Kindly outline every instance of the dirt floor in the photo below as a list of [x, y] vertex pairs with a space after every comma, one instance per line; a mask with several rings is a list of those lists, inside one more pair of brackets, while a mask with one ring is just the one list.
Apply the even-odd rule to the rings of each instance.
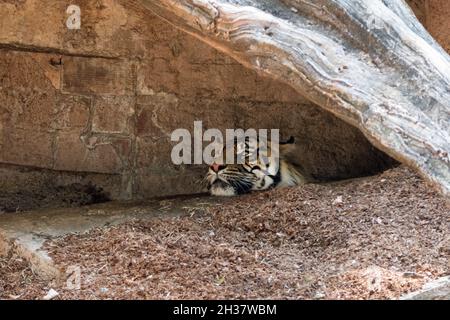
[[57, 207], [61, 208], [72, 207], [76, 207], [109, 201], [108, 195], [102, 190], [92, 185], [72, 184], [65, 186], [55, 186], [51, 185], [47, 186], [38, 192], [35, 191], [31, 192], [14, 192], [8, 193], [0, 192], [0, 214], [6, 212], [20, 212], [45, 208], [53, 208]]
[[42, 299], [52, 288], [59, 294], [55, 299], [192, 299], [196, 298], [345, 299], [393, 299], [420, 288], [424, 283], [450, 273], [450, 205], [418, 177], [405, 168], [401, 167], [378, 176], [344, 183], [321, 185], [309, 185], [296, 188], [263, 192], [226, 200], [224, 204], [207, 209], [194, 207], [190, 216], [162, 218], [144, 222], [138, 221], [108, 228], [98, 229], [82, 235], [73, 235], [47, 242], [45, 246], [61, 270], [80, 270], [81, 289], [68, 288], [66, 283], [45, 282], [35, 275], [27, 263], [13, 256], [0, 259], [0, 298], [13, 299], [25, 298]]

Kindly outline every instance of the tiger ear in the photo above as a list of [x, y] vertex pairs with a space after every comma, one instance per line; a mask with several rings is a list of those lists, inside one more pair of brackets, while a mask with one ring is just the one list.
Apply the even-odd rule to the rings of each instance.
[[286, 141], [280, 141], [279, 146], [280, 155], [283, 156], [289, 153], [294, 150], [295, 146], [295, 139], [293, 136], [289, 136], [291, 137]]

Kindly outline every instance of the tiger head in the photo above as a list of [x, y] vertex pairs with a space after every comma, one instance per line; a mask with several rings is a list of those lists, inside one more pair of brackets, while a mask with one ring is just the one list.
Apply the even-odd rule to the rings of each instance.
[[[237, 142], [236, 138], [233, 143], [223, 145], [220, 153], [215, 156], [217, 160], [210, 166], [206, 178], [208, 185], [208, 189], [211, 194], [217, 196], [231, 196], [244, 194], [256, 190], [266, 190], [271, 188], [293, 186], [301, 184], [306, 182], [305, 178], [284, 158], [284, 154], [289, 152], [294, 142], [293, 136], [286, 142], [279, 144], [277, 150], [272, 150], [270, 141], [264, 143], [255, 138], [246, 137], [242, 142]], [[228, 153], [233, 154], [235, 160], [241, 158], [240, 162], [234, 160], [235, 164], [225, 164], [224, 159]]]

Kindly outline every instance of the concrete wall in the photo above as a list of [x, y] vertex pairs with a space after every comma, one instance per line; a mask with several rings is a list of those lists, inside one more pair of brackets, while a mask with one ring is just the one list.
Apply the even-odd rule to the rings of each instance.
[[201, 181], [206, 170], [204, 166], [173, 166], [170, 160], [170, 133], [177, 128], [192, 128], [194, 120], [202, 120], [205, 128], [281, 128], [282, 136], [296, 135], [299, 144], [298, 157], [307, 171], [321, 179], [337, 179], [374, 173], [390, 164], [390, 159], [372, 147], [359, 131], [312, 105], [287, 86], [261, 77], [204, 44], [180, 32], [127, 1], [127, 5], [115, 0], [80, 1], [82, 25], [80, 30], [69, 30], [65, 25], [67, 17], [66, 9], [73, 1], [51, 0], [0, 1], [0, 123], [0, 190], [41, 189], [54, 184], [91, 183], [106, 190], [112, 198], [136, 198], [203, 191]]

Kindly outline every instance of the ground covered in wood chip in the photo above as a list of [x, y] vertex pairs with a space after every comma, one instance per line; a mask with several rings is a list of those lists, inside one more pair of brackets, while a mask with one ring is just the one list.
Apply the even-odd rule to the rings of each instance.
[[309, 185], [296, 188], [257, 193], [227, 200], [224, 204], [205, 210], [193, 210], [191, 216], [159, 219], [145, 222], [138, 221], [105, 229], [98, 229], [83, 235], [71, 235], [45, 244], [51, 256], [63, 269], [76, 267], [81, 271], [81, 289], [71, 290], [64, 284], [43, 283], [20, 261], [6, 267], [0, 259], [0, 295], [4, 298], [43, 298], [51, 288], [60, 294], [55, 298], [112, 299], [191, 299], [197, 298], [342, 299], [392, 299], [420, 288], [424, 283], [450, 273], [450, 205], [407, 168], [400, 167], [377, 176], [344, 183], [321, 185]]
[[0, 299], [9, 299], [32, 298], [43, 298], [39, 295], [44, 291], [47, 284], [34, 273], [28, 262], [22, 258], [12, 254], [9, 254], [4, 257], [0, 257]]

